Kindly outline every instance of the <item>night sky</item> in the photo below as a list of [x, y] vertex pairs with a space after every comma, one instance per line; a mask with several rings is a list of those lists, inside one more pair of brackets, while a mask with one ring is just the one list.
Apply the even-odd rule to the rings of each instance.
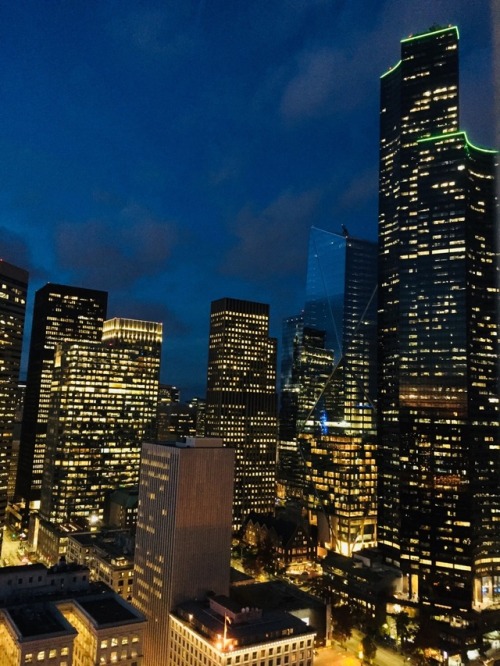
[[298, 313], [303, 303], [308, 230], [311, 225], [338, 232], [343, 223], [351, 234], [376, 239], [377, 215], [379, 76], [400, 59], [400, 39], [435, 25], [459, 25], [461, 57], [461, 126], [478, 145], [493, 146], [492, 69], [489, 3], [485, 0], [220, 0], [144, 2], [121, 0], [51, 0], [0, 2], [0, 256], [30, 271], [30, 305], [35, 290], [49, 281], [109, 290], [109, 316], [151, 319], [165, 323], [162, 380], [180, 386], [182, 398], [205, 394], [210, 301], [227, 295], [271, 303], [272, 334], [280, 337], [282, 317]]

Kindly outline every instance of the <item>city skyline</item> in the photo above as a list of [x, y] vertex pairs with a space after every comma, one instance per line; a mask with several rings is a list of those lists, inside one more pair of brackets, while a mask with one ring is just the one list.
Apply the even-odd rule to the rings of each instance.
[[369, 3], [358, 1], [346, 7], [335, 2], [256, 4], [243, 8], [189, 3], [176, 10], [152, 2], [137, 8], [134, 3], [89, 4], [71, 7], [58, 2], [46, 9], [35, 3], [0, 8], [4, 33], [0, 51], [10, 66], [4, 74], [3, 143], [3, 259], [30, 271], [29, 310], [36, 290], [48, 281], [110, 291], [109, 315], [163, 321], [165, 328], [162, 380], [181, 387], [183, 398], [204, 393], [210, 301], [225, 296], [271, 303], [271, 335], [279, 336], [282, 318], [297, 313], [303, 300], [308, 229], [313, 225], [338, 233], [344, 223], [353, 235], [375, 240], [377, 227], [378, 77], [394, 63], [390, 45], [433, 24], [458, 24], [461, 34], [462, 124], [474, 144], [494, 146], [489, 5], [485, 0], [470, 7], [464, 2], [420, 3], [418, 9], [389, 2]]

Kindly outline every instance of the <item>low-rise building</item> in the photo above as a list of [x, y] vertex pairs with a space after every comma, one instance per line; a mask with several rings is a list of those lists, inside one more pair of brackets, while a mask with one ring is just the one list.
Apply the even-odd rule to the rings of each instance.
[[143, 637], [146, 621], [145, 616], [120, 597], [100, 583], [89, 583], [89, 570], [83, 566], [62, 564], [50, 569], [40, 565], [0, 568], [0, 666], [19, 666], [32, 663], [38, 666], [99, 666], [110, 663], [118, 663], [122, 666], [141, 666], [143, 654]]
[[315, 554], [315, 544], [303, 525], [297, 522], [264, 514], [259, 514], [252, 512], [246, 519], [242, 529], [242, 542], [261, 550], [268, 550], [272, 553], [276, 566], [285, 567], [292, 563], [314, 560]]
[[133, 560], [134, 541], [129, 530], [104, 530], [100, 532], [84, 532], [71, 535], [68, 539], [66, 558], [68, 562], [75, 562], [89, 567], [91, 580], [103, 582], [125, 599], [131, 600], [132, 596], [133, 574], [134, 558]]
[[16, 666], [27, 664], [36, 664], [40, 666], [71, 666], [73, 659], [74, 642], [78, 632], [61, 614], [53, 604], [41, 603], [9, 607], [0, 610], [0, 666]]
[[143, 634], [146, 622], [145, 617], [132, 606], [114, 594], [81, 597], [65, 602], [60, 602], [56, 605], [68, 622], [77, 630], [78, 634], [75, 640], [75, 656], [72, 666], [82, 666], [118, 663], [122, 666], [140, 666], [142, 659]]
[[49, 568], [41, 564], [18, 566], [11, 566], [0, 568], [0, 606], [44, 598], [55, 595], [65, 594], [69, 595], [76, 594], [88, 589], [89, 585], [89, 571], [87, 567], [74, 564], [69, 565], [63, 561]]
[[224, 596], [208, 598], [205, 602], [191, 601], [183, 603], [170, 615], [169, 632], [169, 657], [167, 663], [171, 666], [235, 666], [239, 664], [247, 666], [312, 666], [315, 635], [315, 631], [297, 618], [282, 611], [273, 611], [265, 612], [256, 608], [244, 607]]

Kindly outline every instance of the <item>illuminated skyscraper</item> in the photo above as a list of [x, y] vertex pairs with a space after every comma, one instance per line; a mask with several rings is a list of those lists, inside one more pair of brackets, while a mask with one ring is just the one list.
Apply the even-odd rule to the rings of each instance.
[[458, 30], [448, 26], [411, 37], [401, 42], [401, 61], [381, 78], [380, 189], [379, 238], [380, 243], [378, 439], [379, 443], [379, 544], [387, 560], [402, 567], [407, 595], [429, 607], [438, 606], [441, 615], [467, 612], [473, 603], [478, 610], [500, 600], [500, 476], [498, 394], [497, 281], [498, 257], [495, 253], [495, 152], [472, 146], [464, 132], [459, 132], [458, 97]]
[[126, 319], [115, 319], [104, 322], [102, 342], [66, 343], [57, 347], [55, 356], [48, 423], [46, 452], [42, 484], [40, 513], [43, 518], [57, 524], [76, 518], [102, 518], [106, 494], [118, 487], [137, 486], [139, 477], [140, 448], [144, 437], [154, 436], [162, 334], [162, 324]]
[[283, 498], [303, 500], [306, 486], [305, 477], [305, 460], [298, 443], [298, 434], [303, 433], [307, 421], [311, 416], [311, 412], [320, 401], [333, 369], [333, 351], [325, 348], [325, 332], [304, 326], [303, 315], [286, 318], [283, 324], [283, 347], [280, 404], [279, 449], [277, 479], [279, 496]]
[[212, 303], [210, 328], [206, 416], [206, 431], [208, 436], [222, 437], [225, 445], [236, 450], [233, 514], [233, 529], [238, 531], [245, 516], [251, 511], [268, 512], [275, 508], [275, 474], [277, 434], [276, 373], [276, 340], [269, 337], [269, 305], [229, 298], [223, 298]]
[[27, 500], [39, 500], [44, 459], [51, 383], [55, 349], [56, 345], [63, 342], [90, 341], [97, 341], [101, 339], [103, 322], [106, 316], [107, 302], [107, 292], [54, 284], [48, 284], [36, 292], [35, 299], [29, 357], [25, 403], [24, 407], [16, 491], [18, 495]]
[[18, 407], [19, 390], [18, 386], [24, 325], [28, 279], [28, 273], [22, 269], [0, 260], [0, 330], [1, 334], [0, 355], [0, 530], [4, 522], [14, 435], [14, 429]]
[[221, 439], [205, 438], [191, 438], [186, 444], [144, 443], [142, 450], [135, 557], [133, 599], [135, 604], [148, 618], [144, 647], [144, 666], [157, 666], [159, 655], [166, 658], [168, 652], [169, 614], [179, 604], [194, 598], [201, 599], [210, 591], [216, 594], [229, 594], [232, 501], [234, 473], [234, 451], [223, 447]]
[[322, 383], [309, 396], [310, 407], [299, 435], [299, 445], [306, 467], [307, 503], [312, 523], [317, 522], [320, 544], [347, 555], [365, 546], [376, 545], [376, 484], [374, 399], [376, 394], [376, 317], [377, 249], [374, 243], [350, 237], [346, 231], [341, 235], [313, 228], [310, 238], [304, 321], [304, 330], [316, 331], [316, 354], [325, 354], [325, 347], [332, 355], [327, 372], [323, 371]]

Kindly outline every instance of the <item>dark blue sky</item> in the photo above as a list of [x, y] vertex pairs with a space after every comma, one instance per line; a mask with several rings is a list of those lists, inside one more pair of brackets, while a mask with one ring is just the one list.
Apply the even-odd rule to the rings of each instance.
[[487, 0], [220, 0], [143, 2], [122, 0], [29, 0], [0, 3], [0, 257], [31, 271], [30, 302], [36, 289], [49, 281], [106, 289], [110, 295], [109, 315], [164, 321], [163, 380], [178, 385], [184, 398], [204, 393], [210, 301], [226, 295], [271, 303], [272, 334], [281, 336], [281, 319], [302, 307], [308, 230], [312, 224], [335, 232], [345, 223], [351, 234], [376, 239], [377, 218], [378, 118], [379, 76], [399, 59], [399, 39], [437, 24], [458, 24], [461, 38], [461, 124], [475, 143], [493, 145], [490, 14]]

